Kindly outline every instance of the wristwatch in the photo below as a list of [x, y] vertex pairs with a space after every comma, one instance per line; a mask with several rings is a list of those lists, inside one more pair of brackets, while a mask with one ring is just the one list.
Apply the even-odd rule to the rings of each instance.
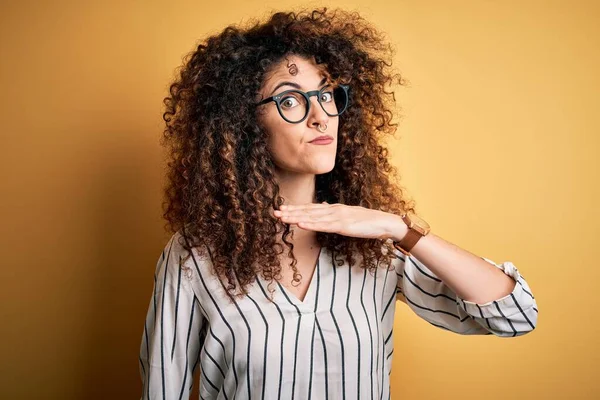
[[408, 230], [404, 237], [399, 241], [393, 241], [393, 246], [404, 254], [410, 256], [410, 251], [421, 238], [430, 232], [430, 227], [428, 223], [414, 213], [409, 211], [401, 216], [408, 228]]

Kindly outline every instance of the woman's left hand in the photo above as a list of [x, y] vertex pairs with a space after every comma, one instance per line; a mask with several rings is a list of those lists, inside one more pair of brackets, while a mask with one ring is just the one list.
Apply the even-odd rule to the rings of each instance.
[[385, 239], [395, 236], [399, 240], [397, 232], [402, 231], [405, 225], [400, 216], [390, 213], [366, 208], [359, 206], [350, 206], [342, 204], [330, 204], [324, 203], [312, 203], [301, 205], [282, 205], [280, 210], [275, 210], [273, 214], [287, 224], [296, 224], [300, 228], [308, 230], [337, 233], [346, 236], [355, 237]]

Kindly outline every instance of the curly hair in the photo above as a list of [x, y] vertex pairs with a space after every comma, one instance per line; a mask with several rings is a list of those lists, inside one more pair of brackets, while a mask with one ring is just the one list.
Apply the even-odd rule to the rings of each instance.
[[[336, 164], [331, 172], [316, 175], [315, 189], [317, 202], [338, 203], [369, 208], [397, 214], [414, 210], [414, 202], [406, 199], [395, 168], [388, 161], [388, 150], [381, 142], [385, 135], [394, 136], [397, 124], [392, 122], [395, 93], [386, 91], [385, 86], [394, 83], [406, 86], [406, 80], [390, 68], [394, 50], [377, 30], [357, 13], [324, 7], [314, 11], [274, 12], [264, 24], [254, 19], [245, 27], [230, 25], [217, 35], [210, 36], [185, 56], [163, 102], [167, 106], [163, 116], [166, 126], [160, 143], [167, 148], [167, 179], [162, 206], [167, 230], [173, 233], [181, 231], [180, 244], [191, 255], [192, 249], [207, 248], [212, 262], [213, 272], [220, 280], [230, 297], [247, 294], [247, 287], [259, 274], [272, 285], [274, 279], [281, 279], [280, 255], [284, 247], [276, 241], [276, 235], [281, 234], [281, 241], [287, 245], [296, 283], [300, 279], [291, 242], [286, 239], [292, 232], [289, 225], [272, 216], [269, 208], [278, 209], [283, 202], [274, 173], [274, 163], [266, 146], [265, 133], [257, 120], [255, 100], [262, 83], [276, 64], [292, 54], [313, 59], [333, 80], [350, 85], [349, 106], [339, 120]], [[323, 246], [344, 257], [351, 267], [356, 262], [354, 255], [358, 252], [362, 257], [363, 268], [373, 272], [381, 261], [390, 267], [393, 247], [389, 240], [358, 238], [317, 231], [317, 240]], [[334, 256], [334, 264], [343, 265], [344, 261]]]

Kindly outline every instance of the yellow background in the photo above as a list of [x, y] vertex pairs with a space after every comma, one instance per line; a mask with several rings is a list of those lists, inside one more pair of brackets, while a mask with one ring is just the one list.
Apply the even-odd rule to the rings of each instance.
[[[600, 2], [594, 1], [362, 1], [301, 4], [339, 6], [358, 10], [383, 30], [397, 50], [395, 64], [412, 86], [396, 90], [402, 114], [398, 140], [391, 143], [391, 153], [420, 212], [438, 235], [472, 252], [498, 261], [510, 260], [521, 270], [534, 292], [540, 310], [537, 329], [524, 337], [462, 336], [433, 327], [398, 303], [392, 381], [393, 399], [591, 399], [600, 397], [598, 301], [600, 244], [599, 189]], [[253, 16], [299, 4], [287, 1], [222, 1], [214, 2], [121, 1], [3, 2], [0, 9], [2, 228], [0, 397], [4, 399], [138, 399], [140, 394], [138, 351], [152, 288], [155, 263], [166, 240], [160, 213], [163, 160], [160, 145], [162, 99], [174, 70], [199, 39]]]

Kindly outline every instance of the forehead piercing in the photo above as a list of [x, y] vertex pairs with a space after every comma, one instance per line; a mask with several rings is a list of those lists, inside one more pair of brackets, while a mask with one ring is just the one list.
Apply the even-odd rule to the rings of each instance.
[[298, 73], [298, 69], [295, 63], [292, 63], [290, 66], [290, 61], [288, 60], [287, 66], [289, 69], [289, 73], [292, 75], [296, 75]]

